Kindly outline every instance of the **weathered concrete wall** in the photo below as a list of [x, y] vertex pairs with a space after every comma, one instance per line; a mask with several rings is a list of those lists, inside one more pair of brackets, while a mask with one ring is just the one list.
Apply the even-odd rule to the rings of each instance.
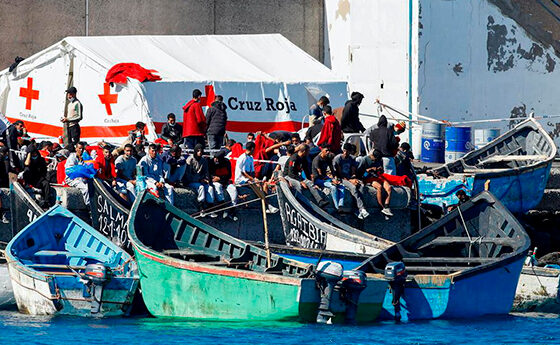
[[[239, 34], [280, 33], [314, 57], [322, 61], [323, 54], [323, 0], [210, 0], [204, 1], [188, 0], [89, 0], [89, 35], [142, 35], [171, 34], [182, 35], [205, 34]], [[78, 36], [85, 35], [85, 0], [22, 0], [18, 1], [2, 0], [0, 4], [0, 70], [9, 67], [16, 55], [27, 57], [67, 36]]]

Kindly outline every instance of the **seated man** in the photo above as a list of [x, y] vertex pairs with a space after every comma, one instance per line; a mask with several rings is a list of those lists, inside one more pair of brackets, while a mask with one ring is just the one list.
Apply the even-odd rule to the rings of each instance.
[[209, 166], [210, 175], [215, 192], [217, 201], [222, 202], [225, 200], [224, 195], [224, 187], [230, 196], [232, 206], [234, 206], [230, 212], [226, 210], [223, 214], [223, 218], [227, 218], [231, 214], [234, 221], [238, 219], [235, 213], [235, 207], [238, 201], [238, 196], [237, 189], [231, 180], [232, 176], [231, 162], [225, 157], [225, 150], [221, 150], [216, 153]]
[[168, 152], [162, 153], [162, 159], [164, 163], [164, 169], [166, 181], [170, 184], [174, 186], [183, 179], [186, 169], [186, 159], [182, 155], [182, 148], [178, 145], [173, 145]]
[[[312, 181], [306, 177], [311, 177], [311, 169], [310, 171], [307, 157], [311, 148], [306, 144], [301, 144], [296, 147], [294, 154], [292, 154], [286, 163], [283, 173], [284, 177], [291, 187], [300, 193], [302, 192], [302, 188], [308, 189], [318, 204], [322, 207], [329, 205], [327, 201], [322, 199]], [[303, 171], [305, 174], [306, 178], [301, 177]]]
[[95, 160], [98, 168], [97, 177], [102, 180], [106, 182], [115, 189], [124, 200], [128, 200], [128, 192], [125, 184], [122, 183], [118, 184], [116, 178], [117, 177], [115, 165], [115, 160], [112, 154], [112, 148], [109, 144], [105, 144], [102, 149], [102, 154], [97, 156]]
[[353, 154], [356, 150], [355, 145], [348, 143], [344, 144], [342, 153], [338, 154], [333, 160], [333, 166], [335, 171], [334, 175], [339, 179], [340, 179], [345, 189], [348, 190], [356, 201], [359, 212], [358, 214], [358, 218], [363, 219], [367, 218], [369, 214], [365, 209], [362, 197], [363, 191], [363, 185], [356, 175], [357, 164]]
[[[197, 198], [202, 210], [203, 210], [211, 206], [214, 202], [214, 189], [210, 182], [208, 159], [202, 155], [204, 155], [204, 148], [202, 144], [195, 144], [193, 155], [189, 156], [186, 161], [186, 169], [183, 180], [185, 186], [195, 189], [198, 194]], [[216, 217], [216, 214], [212, 213], [210, 217]]]
[[407, 176], [413, 180], [414, 178], [414, 174], [413, 167], [411, 162], [414, 157], [411, 151], [411, 146], [405, 142], [400, 145], [398, 152], [395, 156], [396, 171], [397, 176]]
[[47, 208], [50, 206], [49, 201], [51, 190], [50, 184], [46, 177], [47, 177], [47, 165], [45, 161], [41, 156], [36, 146], [32, 145], [27, 147], [27, 155], [24, 164], [23, 179], [26, 184], [41, 190], [41, 199], [38, 203], [40, 207]]
[[[69, 169], [78, 166], [85, 166], [86, 162], [84, 161], [84, 157], [90, 158], [85, 152], [85, 147], [88, 145], [84, 142], [79, 142], [75, 145], [74, 152], [70, 153], [70, 154], [66, 160], [65, 166], [66, 178], [66, 184], [72, 187], [78, 188], [80, 191], [82, 193], [85, 205], [89, 207], [90, 203], [90, 179], [80, 174], [76, 174], [72, 179], [69, 175], [69, 172], [74, 169]], [[70, 175], [74, 176], [74, 174], [70, 174]]]
[[168, 145], [177, 145], [181, 143], [183, 130], [181, 125], [176, 122], [176, 117], [174, 113], [169, 113], [167, 117], [167, 123], [163, 125], [161, 134], [161, 138], [167, 141]]
[[[381, 213], [388, 217], [394, 216], [389, 207], [391, 196], [391, 186], [388, 181], [382, 177], [383, 171], [383, 156], [381, 152], [377, 150], [373, 150], [370, 154], [362, 159], [358, 167], [358, 177], [366, 184], [371, 183], [372, 187], [376, 190], [376, 195], [377, 201], [381, 208]], [[382, 198], [384, 193], [387, 194], [386, 198]]]
[[[332, 164], [333, 156], [330, 152], [329, 144], [322, 144], [320, 153], [312, 160], [312, 180], [315, 186], [322, 188], [329, 188], [334, 205], [337, 210], [343, 205], [344, 199], [344, 188], [336, 177], [332, 176], [334, 173], [334, 168]], [[327, 175], [330, 171], [331, 176]]]
[[[255, 149], [255, 142], [247, 142], [245, 146], [245, 152], [238, 157], [237, 160], [235, 170], [235, 185], [240, 186], [246, 185], [250, 183], [255, 183], [260, 184], [261, 182], [255, 176], [255, 170], [253, 156]], [[267, 203], [266, 213], [277, 213], [279, 209]], [[263, 190], [266, 190], [266, 183], [262, 183]]]
[[134, 147], [130, 144], [126, 144], [124, 148], [124, 154], [120, 155], [115, 160], [116, 177], [116, 181], [117, 189], [121, 191], [126, 190], [127, 200], [134, 201], [136, 194], [135, 188], [136, 182], [136, 170], [137, 160], [133, 157], [133, 153]]
[[173, 187], [165, 182], [163, 168], [163, 161], [158, 155], [158, 145], [150, 143], [148, 153], [139, 161], [138, 166], [140, 166], [142, 171], [142, 175], [146, 177], [146, 183], [148, 188], [156, 192], [162, 191], [166, 199], [169, 203], [173, 204], [174, 200], [174, 194]]

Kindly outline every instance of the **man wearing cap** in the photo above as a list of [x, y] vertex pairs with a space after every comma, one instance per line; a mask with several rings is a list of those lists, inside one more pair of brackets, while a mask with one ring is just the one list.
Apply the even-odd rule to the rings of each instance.
[[67, 127], [67, 143], [73, 146], [77, 144], [80, 140], [81, 131], [79, 123], [83, 117], [83, 107], [80, 101], [76, 97], [77, 89], [73, 86], [66, 90], [68, 103], [67, 110], [65, 115], [61, 120]]

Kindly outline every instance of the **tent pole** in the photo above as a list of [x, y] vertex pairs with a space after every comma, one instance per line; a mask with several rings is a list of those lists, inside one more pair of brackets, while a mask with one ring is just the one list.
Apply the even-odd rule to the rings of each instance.
[[89, 36], [89, 0], [85, 0], [85, 36]]

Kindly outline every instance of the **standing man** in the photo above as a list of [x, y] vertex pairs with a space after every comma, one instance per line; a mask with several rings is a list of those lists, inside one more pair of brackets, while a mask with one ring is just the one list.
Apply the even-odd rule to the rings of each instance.
[[321, 96], [319, 100], [309, 108], [309, 125], [311, 126], [315, 124], [315, 121], [322, 117], [322, 113], [325, 106], [330, 104], [330, 102], [329, 98], [325, 96]]
[[317, 145], [319, 146], [323, 145], [327, 145], [332, 153], [337, 154], [341, 152], [342, 131], [341, 126], [337, 119], [333, 114], [332, 108], [326, 105], [323, 111], [325, 115], [324, 120], [324, 124], [321, 130], [320, 136]]
[[361, 133], [365, 131], [364, 127], [360, 121], [359, 116], [359, 107], [364, 97], [364, 95], [358, 92], [353, 92], [351, 95], [351, 99], [346, 102], [343, 111], [341, 119], [341, 125], [343, 133]]
[[215, 96], [215, 100], [207, 111], [206, 115], [207, 135], [210, 150], [211, 149], [220, 149], [223, 143], [224, 136], [226, 131], [227, 119], [226, 105], [223, 102], [223, 97], [220, 95]]
[[67, 110], [65, 115], [60, 122], [63, 122], [67, 129], [67, 135], [66, 142], [72, 146], [76, 145], [80, 141], [81, 129], [79, 123], [83, 117], [83, 107], [80, 101], [76, 97], [77, 93], [77, 89], [73, 86], [66, 90], [68, 103]]
[[21, 169], [21, 163], [16, 151], [20, 149], [20, 145], [18, 139], [27, 134], [25, 127], [24, 122], [20, 120], [17, 120], [6, 129], [3, 134], [3, 141], [8, 148], [8, 152], [10, 167], [10, 172], [18, 173]]
[[183, 107], [184, 112], [183, 117], [183, 133], [184, 143], [188, 149], [193, 149], [198, 144], [204, 145], [204, 137], [206, 130], [206, 120], [200, 103], [200, 99], [203, 93], [199, 89], [195, 89], [192, 94], [193, 98]]
[[176, 117], [174, 113], [169, 113], [167, 116], [167, 123], [163, 125], [161, 134], [161, 138], [167, 141], [168, 145], [172, 146], [173, 145], [179, 145], [182, 137], [183, 127], [179, 124], [176, 123]]

